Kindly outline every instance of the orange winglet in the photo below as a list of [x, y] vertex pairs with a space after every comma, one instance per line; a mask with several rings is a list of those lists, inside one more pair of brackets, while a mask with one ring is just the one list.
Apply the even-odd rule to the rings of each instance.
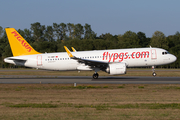
[[72, 47], [71, 47], [74, 53], [75, 52], [77, 51]]
[[69, 49], [65, 46], [64, 47], [66, 51], [69, 56], [70, 57], [74, 57], [71, 53]]

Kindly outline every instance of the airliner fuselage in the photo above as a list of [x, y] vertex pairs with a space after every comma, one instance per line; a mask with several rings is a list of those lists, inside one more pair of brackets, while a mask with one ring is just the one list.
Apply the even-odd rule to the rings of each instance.
[[[116, 63], [121, 62], [126, 63], [127, 68], [128, 67], [141, 67], [152, 66], [163, 65], [171, 63], [175, 61], [176, 57], [173, 55], [167, 52], [166, 50], [158, 48], [136, 48], [132, 49], [121, 49], [107, 50], [87, 51], [83, 51], [73, 52], [73, 55], [77, 57], [82, 59], [86, 59], [110, 63]], [[6, 59], [5, 58], [5, 62], [10, 63], [17, 65], [19, 65], [36, 68], [51, 70], [57, 70], [61, 71], [66, 70], [93, 70], [93, 69], [83, 64], [82, 64], [75, 60], [70, 58], [66, 52], [61, 52], [57, 53], [48, 53], [33, 55], [20, 56], [14, 57], [10, 57]], [[9, 59], [10, 58], [15, 58], [24, 60], [28, 60], [22, 64], [21, 60], [20, 62]]]

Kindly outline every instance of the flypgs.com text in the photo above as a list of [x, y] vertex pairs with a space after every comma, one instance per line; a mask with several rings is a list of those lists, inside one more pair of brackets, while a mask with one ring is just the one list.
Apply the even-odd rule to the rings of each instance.
[[103, 60], [109, 60], [110, 63], [111, 59], [114, 63], [116, 61], [114, 60], [119, 60], [119, 62], [121, 62], [125, 59], [132, 59], [130, 58], [134, 59], [145, 58], [149, 58], [149, 51], [144, 51], [142, 52], [133, 52], [130, 54], [127, 53], [129, 52], [114, 53], [104, 52], [103, 55]]
[[28, 52], [31, 52], [33, 50], [28, 44], [24, 39], [23, 41], [23, 38], [19, 35], [18, 34], [16, 31], [12, 31], [14, 32], [10, 32], [13, 34], [14, 34], [14, 35], [19, 42], [21, 42], [22, 46], [26, 49], [27, 49]]

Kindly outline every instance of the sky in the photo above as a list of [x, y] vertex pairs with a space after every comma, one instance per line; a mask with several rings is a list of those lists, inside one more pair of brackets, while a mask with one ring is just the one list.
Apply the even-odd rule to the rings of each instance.
[[178, 31], [180, 31], [180, 0], [0, 0], [0, 26], [4, 28], [8, 27], [12, 27], [16, 29], [26, 29], [24, 28], [30, 29], [32, 23], [38, 22], [46, 26], [51, 25], [51, 26], [55, 23], [63, 23], [67, 24], [68, 23], [72, 23], [76, 24], [79, 23], [84, 26], [86, 22], [89, 26], [90, 24], [92, 29], [98, 36], [102, 34], [109, 33], [115, 35], [123, 34], [127, 31], [138, 32], [140, 31], [146, 34], [147, 37], [152, 37], [153, 33], [157, 30], [163, 32], [166, 36], [173, 35]]

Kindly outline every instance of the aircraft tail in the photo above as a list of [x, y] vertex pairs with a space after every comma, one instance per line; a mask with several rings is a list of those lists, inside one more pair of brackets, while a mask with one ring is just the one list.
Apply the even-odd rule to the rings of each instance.
[[13, 28], [5, 28], [5, 29], [9, 42], [13, 55], [14, 56], [30, 55], [36, 54], [40, 54], [40, 53], [33, 49], [33, 48], [20, 34]]

